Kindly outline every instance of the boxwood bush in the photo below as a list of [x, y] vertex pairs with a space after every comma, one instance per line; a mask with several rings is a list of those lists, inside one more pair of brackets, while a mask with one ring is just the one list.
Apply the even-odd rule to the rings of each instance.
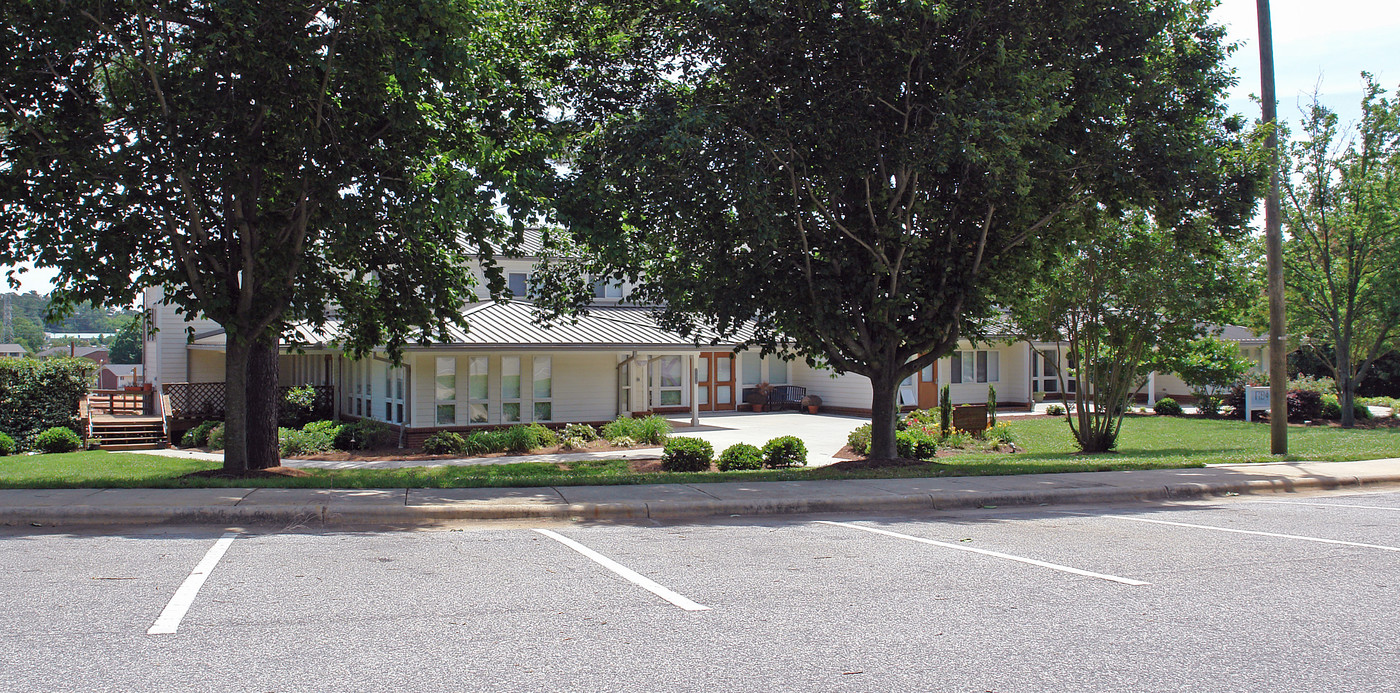
[[14, 454], [17, 450], [16, 443], [12, 437], [4, 433], [0, 433], [0, 456], [6, 456]]
[[782, 436], [769, 441], [763, 446], [764, 466], [770, 468], [776, 468], [806, 465], [808, 452], [805, 445], [801, 439], [795, 436]]
[[35, 447], [47, 453], [62, 453], [76, 451], [81, 445], [81, 439], [71, 428], [58, 426], [46, 429], [35, 437]]
[[718, 462], [719, 471], [750, 470], [762, 469], [763, 465], [763, 453], [758, 447], [744, 443], [737, 443], [724, 450], [720, 455]]
[[217, 421], [204, 421], [185, 433], [181, 440], [182, 447], [203, 447], [209, 444], [210, 432], [221, 423]]
[[20, 449], [36, 447], [36, 436], [46, 429], [64, 427], [73, 430], [78, 427], [77, 411], [80, 400], [87, 394], [92, 374], [97, 367], [92, 361], [80, 358], [60, 357], [42, 360], [22, 358], [0, 359], [0, 428], [12, 437]]
[[224, 447], [224, 436], [225, 428], [223, 422], [218, 422], [210, 430], [207, 437], [207, 444], [209, 448], [216, 450], [222, 450]]
[[872, 436], [872, 428], [871, 424], [863, 424], [848, 434], [848, 443], [854, 452], [861, 454], [868, 454], [870, 449]]
[[697, 438], [677, 437], [671, 439], [667, 442], [661, 458], [662, 470], [670, 472], [699, 472], [708, 471], [713, 457], [713, 447], [709, 442]]
[[1184, 413], [1181, 405], [1172, 398], [1168, 397], [1157, 401], [1152, 408], [1156, 414], [1170, 416], [1180, 416]]
[[432, 434], [425, 440], [422, 446], [423, 452], [429, 454], [463, 454], [467, 448], [467, 444], [464, 438], [458, 433], [449, 431], [440, 431]]
[[936, 457], [939, 439], [928, 433], [926, 429], [918, 427], [912, 427], [896, 433], [896, 451], [900, 458], [919, 460], [928, 460]]
[[335, 448], [346, 451], [359, 450], [366, 450], [387, 447], [395, 441], [394, 434], [386, 425], [381, 422], [365, 419], [341, 426], [339, 430], [334, 437], [333, 443]]

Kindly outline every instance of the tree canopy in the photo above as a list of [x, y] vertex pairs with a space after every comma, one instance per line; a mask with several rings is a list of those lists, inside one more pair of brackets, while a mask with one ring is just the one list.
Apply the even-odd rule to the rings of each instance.
[[[6, 4], [0, 14], [0, 51], [4, 52], [0, 193], [4, 213], [0, 260], [59, 267], [55, 295], [59, 300], [126, 303], [143, 286], [163, 286], [167, 302], [216, 321], [227, 330], [227, 469], [275, 465], [276, 345], [289, 319], [324, 321], [334, 305], [352, 352], [386, 344], [395, 355], [406, 340], [461, 320], [461, 305], [475, 296], [465, 259], [514, 234], [539, 206], [538, 184], [554, 173], [546, 162], [553, 146], [541, 83], [557, 59], [541, 21], [510, 0], [341, 0], [311, 5], [283, 0], [185, 0], [156, 4], [125, 0], [39, 0]], [[259, 434], [251, 463], [244, 442], [249, 406]]]
[[[1231, 83], [1223, 28], [1208, 23], [1209, 2], [1079, 0], [1049, 3], [971, 0], [932, 3], [775, 0], [633, 2], [597, 0], [583, 10], [612, 17], [616, 31], [599, 33], [581, 64], [587, 67], [570, 111], [585, 132], [560, 209], [578, 236], [594, 249], [588, 270], [638, 282], [638, 298], [666, 304], [665, 322], [684, 330], [705, 323], [730, 334], [752, 325], [752, 346], [788, 350], [816, 364], [869, 376], [873, 389], [873, 456], [894, 456], [895, 389], [901, 380], [954, 349], [960, 337], [978, 337], [995, 305], [1009, 303], [1076, 231], [1067, 218], [1116, 217], [1129, 207], [1144, 207], [1188, 245], [1216, 233], [1237, 231], [1252, 209], [1258, 174], [1245, 158], [1240, 121], [1225, 118], [1222, 94]], [[556, 311], [582, 292], [557, 290]]]

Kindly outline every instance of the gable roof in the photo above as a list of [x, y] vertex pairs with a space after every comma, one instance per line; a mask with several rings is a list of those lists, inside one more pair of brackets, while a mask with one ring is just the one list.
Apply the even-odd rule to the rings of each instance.
[[28, 353], [28, 349], [22, 345], [15, 343], [6, 343], [4, 344], [0, 344], [0, 353]]
[[[108, 353], [108, 347], [102, 346], [79, 346], [73, 348], [72, 356], [79, 357], [88, 357], [96, 352]], [[41, 358], [59, 356], [69, 356], [70, 347], [66, 345], [60, 345], [37, 352], [36, 356]]]

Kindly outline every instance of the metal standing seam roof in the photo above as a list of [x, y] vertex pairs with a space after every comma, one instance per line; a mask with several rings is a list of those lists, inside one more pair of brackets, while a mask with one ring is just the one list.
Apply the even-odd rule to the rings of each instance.
[[[699, 342], [655, 325], [654, 309], [638, 307], [594, 306], [576, 321], [564, 320], [544, 325], [536, 323], [533, 305], [522, 300], [503, 303], [490, 302], [473, 305], [463, 312], [469, 327], [465, 330], [455, 325], [448, 325], [446, 338], [433, 339], [427, 345], [407, 344], [406, 349], [454, 347], [471, 348], [536, 348], [651, 349], [658, 348], [691, 349], [708, 347], [715, 334], [711, 331], [701, 331]], [[335, 342], [341, 323], [333, 322], [319, 329], [303, 323], [292, 326], [299, 345], [323, 345]], [[717, 347], [734, 347], [740, 339], [719, 340]]]

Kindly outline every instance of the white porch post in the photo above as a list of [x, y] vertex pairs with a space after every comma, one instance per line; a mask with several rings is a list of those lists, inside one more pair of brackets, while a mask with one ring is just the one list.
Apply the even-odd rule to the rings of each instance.
[[690, 395], [691, 413], [691, 427], [699, 427], [698, 381], [698, 374], [695, 354], [688, 355], [691, 391]]
[[1155, 371], [1150, 371], [1148, 378], [1148, 387], [1147, 406], [1152, 406], [1156, 404], [1155, 395]]
[[1026, 396], [1028, 403], [1028, 408], [1034, 409], [1034, 379], [1032, 376], [1032, 360], [1034, 357], [1034, 350], [1029, 342], [1023, 342], [1025, 350], [1024, 366], [1024, 370], [1027, 380], [1027, 387]]

